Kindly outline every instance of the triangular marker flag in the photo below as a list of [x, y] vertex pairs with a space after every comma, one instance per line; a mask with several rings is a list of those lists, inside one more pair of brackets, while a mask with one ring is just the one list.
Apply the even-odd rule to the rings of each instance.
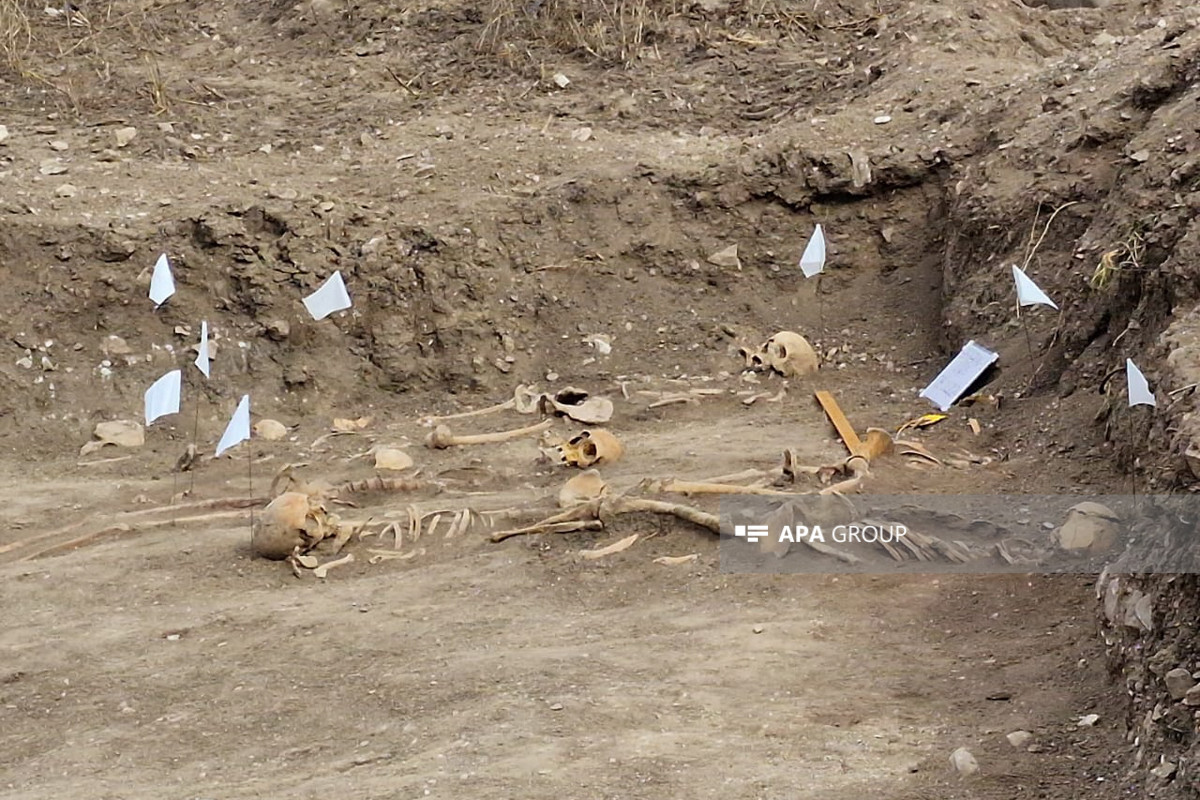
[[1013, 264], [1012, 269], [1013, 276], [1016, 286], [1017, 299], [1020, 306], [1040, 305], [1046, 305], [1057, 310], [1058, 306], [1021, 269]]
[[825, 239], [821, 225], [817, 224], [814, 231], [807, 244], [799, 264], [805, 278], [811, 278], [823, 271], [826, 255]]
[[1157, 406], [1154, 394], [1150, 391], [1147, 380], [1131, 359], [1127, 359], [1126, 370], [1127, 374], [1128, 396], [1129, 406], [1144, 405]]
[[166, 253], [160, 255], [155, 265], [152, 276], [149, 294], [150, 299], [154, 302], [156, 308], [175, 293], [175, 285]]
[[351, 301], [339, 270], [337, 271], [317, 290], [303, 300], [304, 304], [312, 317], [318, 321], [337, 311], [343, 310], [351, 307]]
[[194, 363], [197, 368], [204, 374], [206, 378], [210, 378], [210, 358], [207, 321], [202, 321], [201, 334], [200, 342], [198, 348], [198, 355]]
[[250, 395], [244, 395], [241, 399], [228, 424], [217, 446], [215, 456], [219, 456], [225, 451], [239, 443], [250, 438]]
[[166, 374], [160, 378], [145, 392], [144, 401], [144, 410], [147, 427], [159, 418], [171, 414], [178, 413], [180, 406], [182, 372], [177, 369]]

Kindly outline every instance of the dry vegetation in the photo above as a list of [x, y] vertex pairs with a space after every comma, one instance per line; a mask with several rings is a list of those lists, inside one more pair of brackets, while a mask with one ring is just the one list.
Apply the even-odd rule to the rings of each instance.
[[127, 103], [131, 95], [142, 98], [156, 115], [168, 110], [167, 91], [157, 66], [159, 43], [164, 37], [152, 13], [142, 6], [118, 3], [114, 0], [88, 7], [86, 12], [72, 7], [21, 0], [0, 0], [0, 80], [7, 78], [19, 85], [49, 92], [60, 110], [78, 117], [110, 107], [115, 97]]
[[0, 0], [0, 53], [3, 57], [3, 64], [8, 70], [20, 72], [24, 54], [32, 42], [32, 35], [27, 8], [32, 5], [28, 0]]
[[488, 21], [481, 35], [481, 46], [511, 61], [520, 61], [528, 43], [542, 44], [556, 51], [585, 53], [604, 63], [629, 67], [636, 62], [650, 39], [668, 17], [679, 12], [679, 5], [673, 0], [535, 0], [526, 4], [515, 0], [490, 0], [486, 15]]

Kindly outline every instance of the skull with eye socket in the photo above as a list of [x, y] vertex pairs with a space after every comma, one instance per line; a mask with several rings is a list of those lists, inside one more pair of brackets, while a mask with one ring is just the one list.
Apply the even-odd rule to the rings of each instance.
[[805, 338], [797, 333], [789, 331], [781, 331], [769, 338], [756, 351], [744, 347], [739, 349], [739, 354], [744, 360], [746, 369], [756, 371], [769, 369], [785, 377], [796, 378], [815, 373], [819, 367], [819, 359], [815, 351]]
[[584, 430], [569, 440], [560, 442], [546, 449], [547, 454], [564, 464], [585, 469], [597, 465], [614, 463], [623, 456], [624, 448], [620, 441], [609, 431], [602, 429]]

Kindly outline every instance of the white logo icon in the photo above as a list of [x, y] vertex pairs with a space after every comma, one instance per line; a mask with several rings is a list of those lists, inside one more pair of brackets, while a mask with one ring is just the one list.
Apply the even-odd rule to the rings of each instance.
[[762, 525], [737, 525], [734, 530], [735, 536], [745, 538], [748, 542], [755, 543], [759, 542], [760, 538], [766, 537], [769, 532], [768, 526], [764, 524]]

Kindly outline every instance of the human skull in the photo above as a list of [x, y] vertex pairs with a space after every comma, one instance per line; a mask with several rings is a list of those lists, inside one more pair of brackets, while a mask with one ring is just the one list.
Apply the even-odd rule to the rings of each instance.
[[308, 494], [297, 492], [285, 492], [277, 497], [256, 517], [252, 531], [251, 546], [255, 555], [272, 560], [283, 560], [296, 553], [303, 554], [314, 548], [324, 539], [337, 533], [339, 528], [336, 516], [329, 514], [320, 500]]
[[785, 377], [798, 377], [814, 373], [818, 370], [819, 360], [813, 348], [803, 336], [791, 331], [782, 331], [774, 335], [765, 342], [762, 349], [763, 360], [773, 369]]
[[623, 446], [615, 436], [606, 430], [597, 429], [583, 432], [558, 446], [564, 462], [569, 465], [586, 468], [600, 463], [612, 463], [620, 459], [624, 451]]

